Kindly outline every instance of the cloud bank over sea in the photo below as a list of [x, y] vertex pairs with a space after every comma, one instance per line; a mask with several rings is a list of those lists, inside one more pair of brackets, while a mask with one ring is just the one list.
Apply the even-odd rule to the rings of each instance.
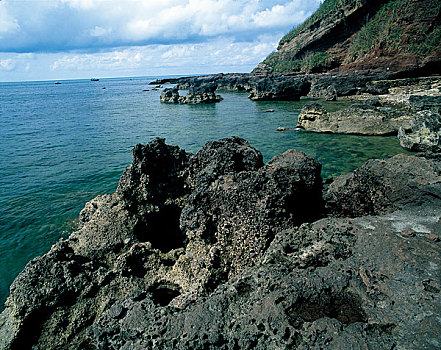
[[53, 0], [49, 1], [13, 0], [1, 0], [0, 5], [0, 80], [35, 78], [45, 73], [49, 78], [88, 76], [92, 71], [108, 76], [118, 76], [111, 72], [132, 75], [164, 74], [166, 70], [171, 74], [217, 72], [221, 68], [248, 71], [274, 49], [280, 37], [293, 27], [304, 21], [320, 4], [320, 0], [305, 1], [247, 0], [243, 1], [227, 0], [129, 0], [121, 1], [97, 0]]

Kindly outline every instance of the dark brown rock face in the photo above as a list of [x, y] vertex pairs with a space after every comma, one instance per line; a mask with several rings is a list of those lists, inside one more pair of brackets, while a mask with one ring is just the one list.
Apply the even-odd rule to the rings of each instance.
[[[137, 145], [133, 150], [133, 163], [124, 171], [115, 194], [100, 196], [86, 204], [80, 215], [81, 226], [70, 237], [55, 244], [48, 253], [31, 261], [13, 283], [5, 310], [0, 316], [0, 349], [25, 349], [281, 349], [353, 349], [365, 346], [369, 349], [439, 349], [441, 238], [441, 164], [438, 156], [415, 157], [397, 156], [388, 160], [368, 162], [354, 173], [340, 177], [323, 190], [319, 164], [301, 152], [289, 150], [263, 165], [261, 154], [241, 138], [232, 137], [208, 143], [196, 154], [190, 154], [157, 138], [146, 145]], [[323, 217], [327, 214], [357, 217], [353, 219]]]

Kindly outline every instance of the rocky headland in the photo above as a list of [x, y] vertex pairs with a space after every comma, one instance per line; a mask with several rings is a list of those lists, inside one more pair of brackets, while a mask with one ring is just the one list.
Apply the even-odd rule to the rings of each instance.
[[[193, 155], [158, 138], [133, 149], [133, 162], [122, 175], [115, 193], [92, 198], [80, 213], [78, 230], [53, 245], [49, 252], [30, 261], [11, 286], [5, 309], [0, 316], [0, 349], [16, 350], [27, 349], [230, 349], [439, 349], [441, 345], [441, 178], [440, 131], [441, 65], [440, 34], [441, 2], [432, 0], [394, 0], [356, 1], [326, 0], [312, 17], [282, 38], [279, 48], [249, 74], [223, 74], [158, 81], [153, 84], [177, 83], [175, 88], [161, 92], [161, 101], [168, 103], [194, 103], [217, 102], [216, 90], [247, 91], [252, 100], [297, 100], [304, 96], [327, 100], [352, 99], [355, 103], [341, 111], [329, 112], [319, 105], [306, 106], [298, 125], [310, 131], [384, 135], [397, 134], [403, 147], [422, 153], [369, 161], [353, 172], [322, 182], [320, 164], [300, 151], [289, 150], [264, 164], [261, 153], [237, 136], [209, 142]], [[178, 89], [189, 89], [187, 96], [180, 96]]]
[[48, 253], [31, 261], [12, 284], [6, 307], [0, 317], [0, 349], [182, 349], [352, 349], [364, 346], [369, 349], [436, 349], [440, 347], [441, 273], [441, 158], [435, 155], [403, 156], [370, 161], [352, 173], [338, 177], [324, 186], [320, 175], [321, 165], [301, 152], [289, 150], [264, 164], [260, 153], [243, 139], [233, 137], [208, 143], [195, 155], [157, 139], [133, 149], [133, 162], [125, 171], [114, 194], [100, 196], [89, 202], [81, 212], [79, 229], [54, 245]]
[[[203, 86], [215, 84], [219, 90], [234, 91], [248, 91], [251, 100], [297, 100], [303, 96], [334, 101], [338, 99], [346, 99], [355, 102], [352, 107], [338, 113], [310, 113], [306, 109], [303, 120], [299, 120], [299, 127], [309, 131], [369, 135], [397, 135], [400, 129], [400, 142], [407, 150], [440, 150], [439, 113], [441, 106], [441, 2], [433, 0], [398, 0], [352, 1], [326, 0], [313, 15], [300, 26], [287, 33], [280, 41], [277, 51], [273, 52], [250, 73], [219, 74], [197, 77], [188, 77], [173, 80], [179, 89], [199, 88]], [[422, 115], [429, 115], [428, 127], [422, 127]], [[365, 106], [365, 100], [378, 100], [378, 105]]]

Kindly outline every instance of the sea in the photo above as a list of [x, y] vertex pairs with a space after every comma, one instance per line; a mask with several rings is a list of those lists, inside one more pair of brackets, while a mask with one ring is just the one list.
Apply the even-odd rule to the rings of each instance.
[[[30, 260], [44, 253], [61, 237], [67, 237], [77, 226], [77, 218], [85, 203], [98, 195], [115, 191], [119, 178], [124, 170], [131, 162], [131, 150], [137, 143], [147, 143], [155, 137], [164, 137], [168, 144], [176, 145], [190, 152], [196, 152], [208, 141], [235, 135], [246, 139], [262, 153], [265, 161], [280, 153], [293, 148], [304, 152], [322, 164], [322, 177], [326, 179], [353, 170], [371, 158], [382, 158], [405, 152], [399, 145], [396, 137], [372, 137], [318, 134], [295, 129], [298, 115], [304, 105], [316, 101], [307, 98], [292, 102], [250, 101], [245, 92], [219, 92], [225, 99], [220, 103], [208, 105], [177, 105], [159, 103], [160, 90], [155, 92], [148, 83], [162, 77], [106, 78], [95, 82], [88, 79], [32, 82], [0, 83], [0, 311], [9, 292], [9, 285]], [[322, 102], [329, 111], [344, 107], [348, 102]], [[285, 131], [277, 131], [278, 127], [293, 128]]]

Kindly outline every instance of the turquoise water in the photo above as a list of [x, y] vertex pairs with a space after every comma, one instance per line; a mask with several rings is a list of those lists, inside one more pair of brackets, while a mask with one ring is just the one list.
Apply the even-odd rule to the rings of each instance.
[[[380, 158], [403, 152], [395, 137], [366, 137], [316, 134], [293, 130], [281, 132], [275, 131], [278, 126], [295, 127], [299, 111], [308, 100], [296, 102], [254, 102], [249, 100], [246, 93], [221, 93], [225, 100], [215, 105], [168, 105], [159, 103], [159, 91], [141, 91], [152, 88], [146, 84], [155, 78], [144, 77], [140, 78], [103, 79], [96, 83], [86, 80], [62, 81], [58, 85], [50, 82], [0, 83], [0, 301], [2, 305], [8, 293], [9, 285], [29, 260], [46, 252], [59, 237], [68, 235], [75, 226], [75, 219], [86, 202], [99, 194], [114, 192], [119, 178], [125, 167], [131, 163], [130, 149], [137, 143], [146, 143], [156, 136], [165, 137], [169, 144], [176, 144], [190, 152], [195, 152], [207, 141], [234, 135], [243, 137], [263, 153], [265, 161], [289, 148], [296, 148], [310, 155], [323, 164], [323, 176], [327, 177], [351, 171], [369, 158]], [[269, 109], [274, 109], [275, 113], [264, 113]]]

